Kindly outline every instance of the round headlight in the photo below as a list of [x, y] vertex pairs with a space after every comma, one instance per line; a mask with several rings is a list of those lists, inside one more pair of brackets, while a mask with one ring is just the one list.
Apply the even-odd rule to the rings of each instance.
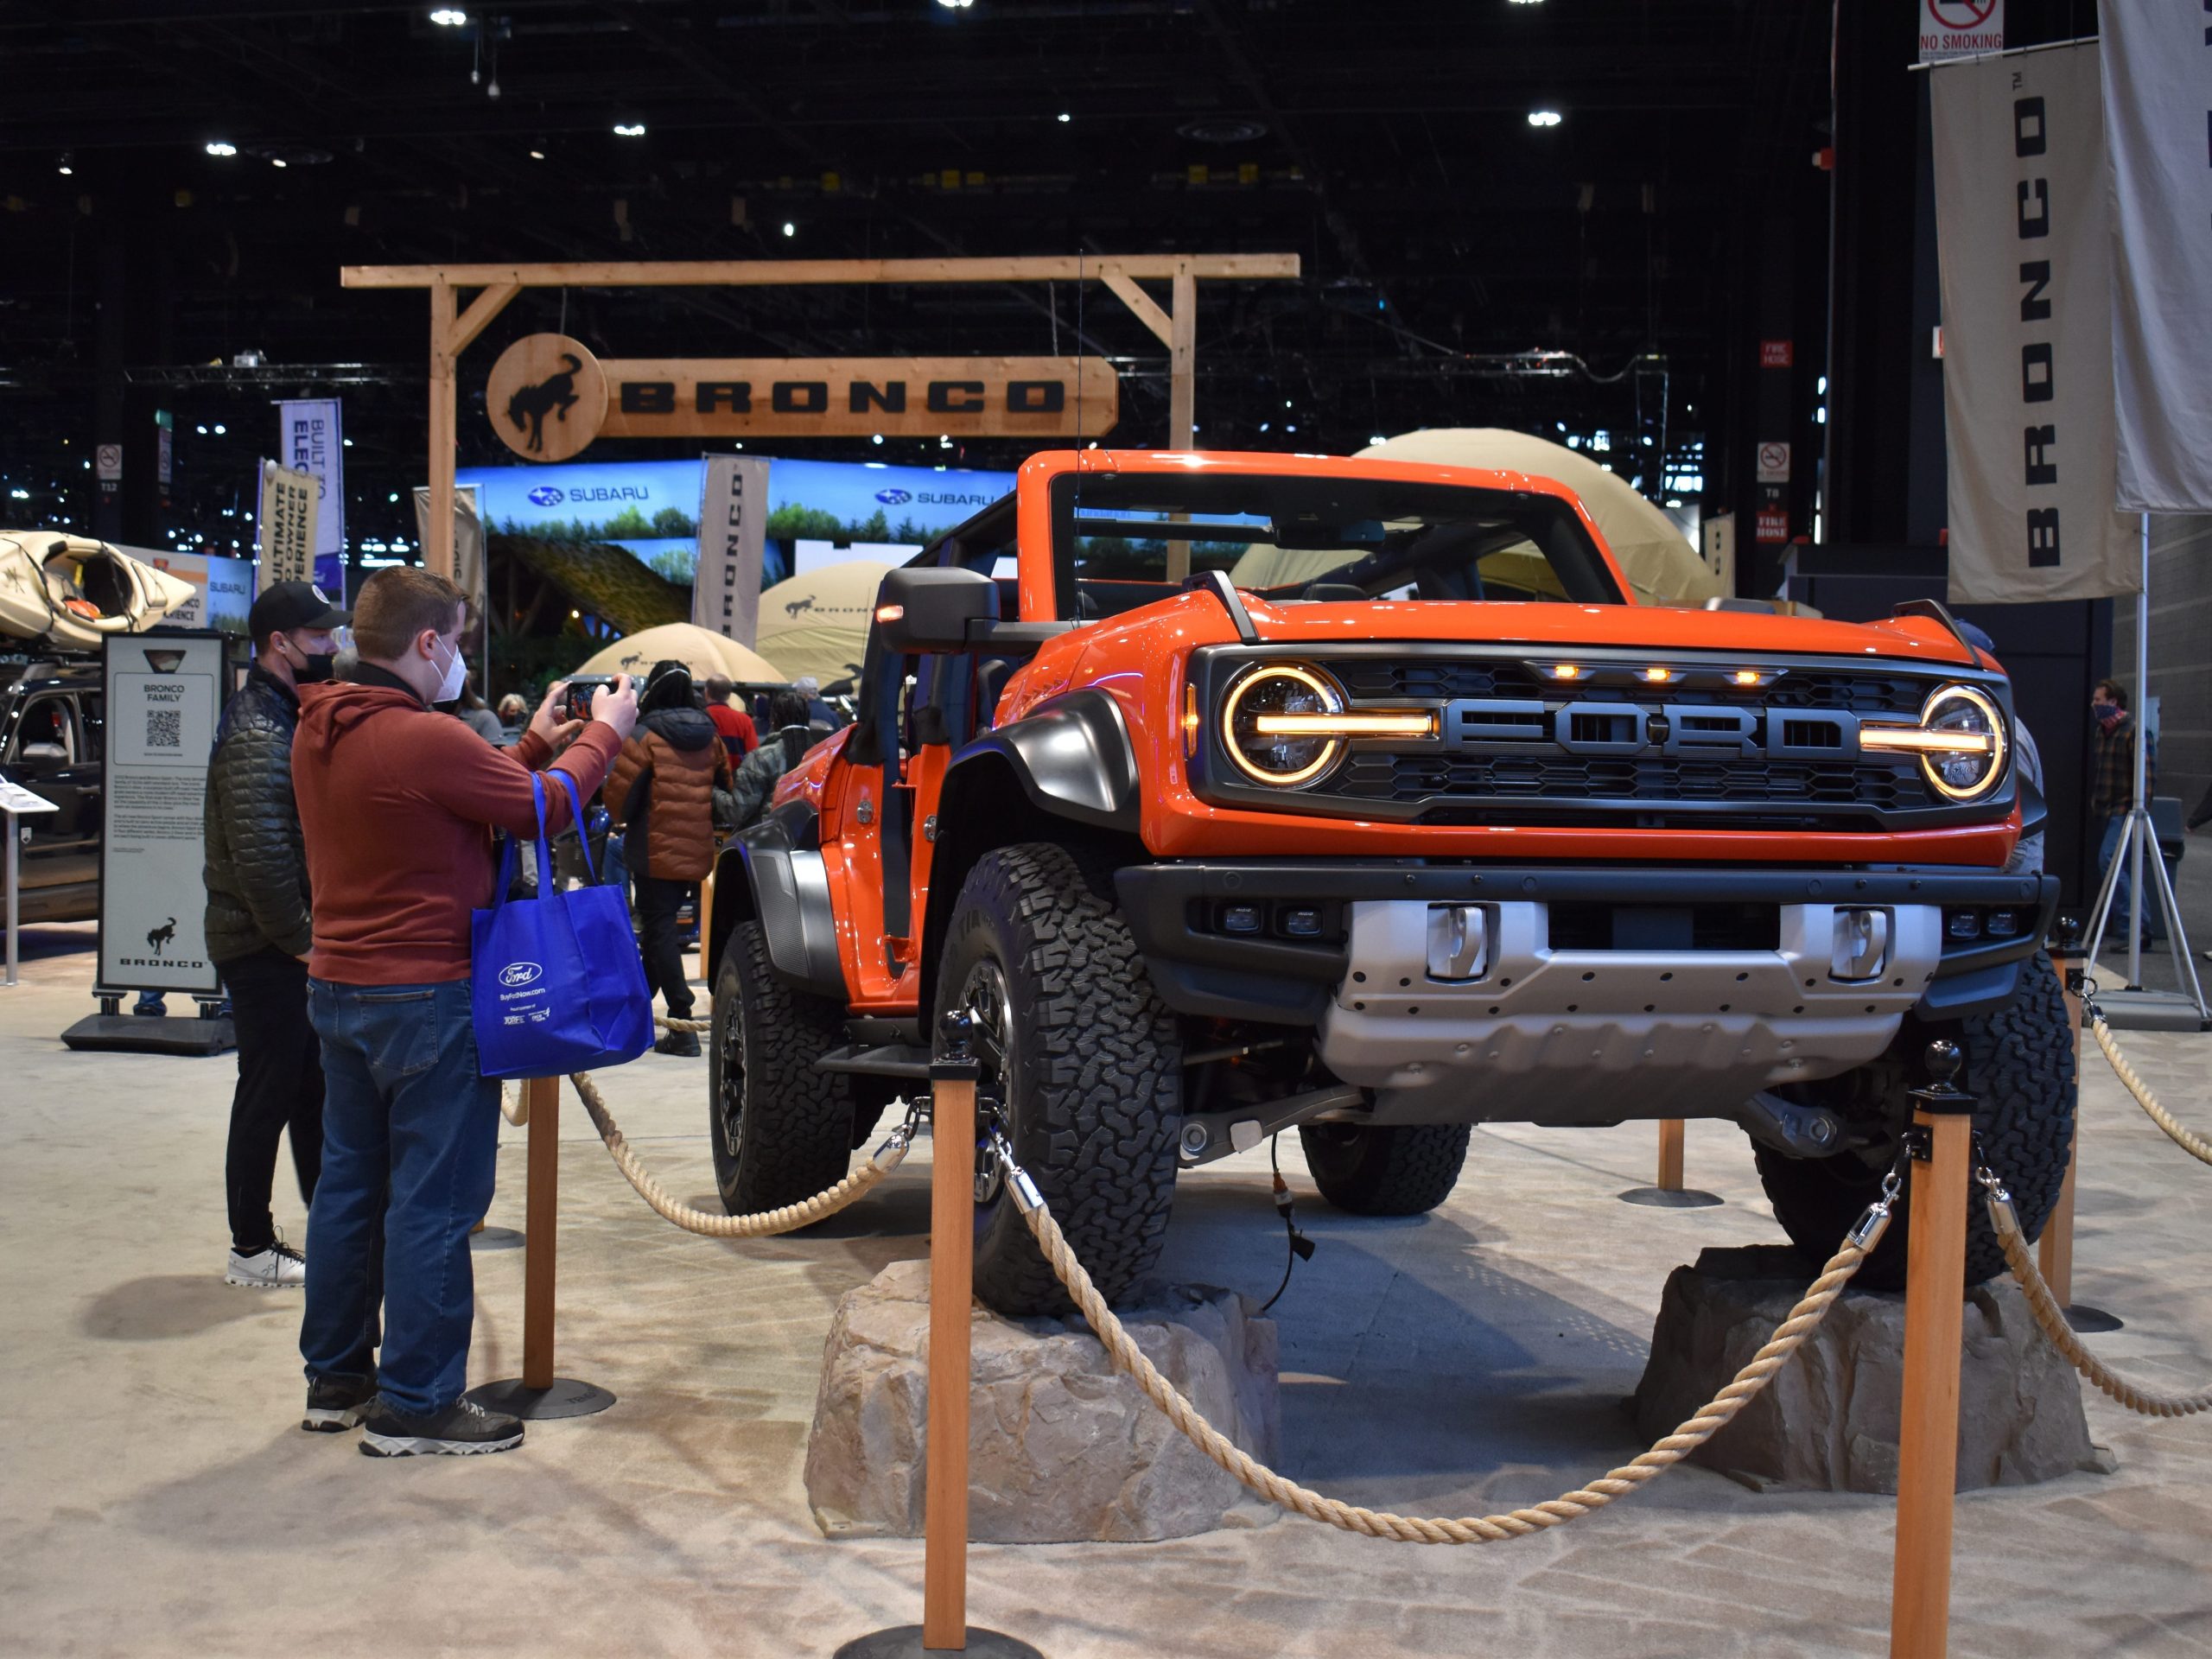
[[1922, 754], [1923, 771], [1939, 793], [1954, 801], [1972, 801], [1991, 792], [2003, 776], [2009, 745], [2003, 716], [1995, 702], [1981, 690], [1961, 683], [1942, 686], [1929, 697], [1922, 713], [1922, 728], [1929, 733], [1984, 737], [1986, 743], [1975, 749], [1954, 751], [1929, 750]]
[[1289, 787], [1311, 782], [1329, 767], [1342, 750], [1342, 740], [1332, 736], [1263, 733], [1259, 726], [1265, 716], [1332, 715], [1343, 712], [1346, 700], [1332, 683], [1313, 670], [1290, 664], [1268, 664], [1252, 670], [1233, 685], [1223, 706], [1222, 722], [1225, 746], [1234, 762], [1250, 778], [1271, 786]]

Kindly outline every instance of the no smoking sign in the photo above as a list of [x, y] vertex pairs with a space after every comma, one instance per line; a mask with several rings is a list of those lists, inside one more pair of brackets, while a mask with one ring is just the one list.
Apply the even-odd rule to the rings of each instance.
[[1758, 446], [1756, 480], [1761, 483], [1787, 483], [1790, 476], [1791, 446], [1788, 442], [1765, 442]]

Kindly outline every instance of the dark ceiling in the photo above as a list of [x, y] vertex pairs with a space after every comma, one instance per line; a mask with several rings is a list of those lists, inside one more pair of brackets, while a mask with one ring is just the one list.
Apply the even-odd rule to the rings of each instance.
[[[1820, 188], [1809, 159], [1825, 140], [1829, 7], [1815, 0], [991, 0], [840, 3], [834, 0], [510, 0], [441, 27], [429, 6], [274, 0], [135, 0], [135, 3], [0, 4], [0, 59], [11, 94], [0, 107], [0, 476], [62, 492], [39, 518], [78, 518], [103, 371], [175, 415], [180, 439], [168, 523], [197, 521], [247, 479], [271, 397], [344, 379], [353, 490], [376, 507], [423, 475], [423, 296], [340, 290], [340, 265], [384, 262], [1281, 251], [1302, 256], [1301, 281], [1205, 289], [1198, 332], [1198, 441], [1207, 447], [1347, 448], [1415, 425], [1481, 424], [1701, 434], [1743, 327], [1735, 318], [1759, 204]], [[1165, 351], [1102, 288], [542, 290], [517, 302], [462, 362], [465, 397], [508, 338], [559, 323], [609, 356], [1037, 352], [1082, 340], [1122, 361], [1124, 441], [1160, 442], [1166, 425]], [[1588, 370], [1531, 377], [1505, 357], [1539, 349], [1573, 353]], [[463, 462], [505, 457], [464, 403]], [[976, 443], [962, 459], [1003, 466], [1014, 447]], [[251, 350], [272, 366], [254, 373], [227, 366]]]

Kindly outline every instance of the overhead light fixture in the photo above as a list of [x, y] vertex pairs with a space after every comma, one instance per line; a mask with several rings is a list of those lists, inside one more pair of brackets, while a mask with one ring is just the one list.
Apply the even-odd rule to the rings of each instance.
[[429, 21], [434, 24], [444, 27], [459, 27], [466, 25], [469, 20], [465, 11], [456, 8], [439, 8], [429, 12]]
[[279, 168], [283, 168], [288, 166], [288, 162], [281, 157], [271, 157], [271, 165]]
[[212, 429], [214, 435], [226, 435], [226, 425], [219, 423], [213, 425]]
[[613, 129], [614, 135], [628, 137], [645, 137], [646, 130], [645, 124], [640, 122], [629, 124], [617, 123]]
[[213, 157], [233, 157], [238, 153], [237, 145], [226, 141], [218, 140], [206, 143], [205, 152]]
[[1383, 434], [1371, 434], [1369, 442], [1372, 445], [1378, 445], [1387, 442]]
[[789, 221], [785, 221], [782, 226], [782, 233], [787, 238], [794, 237], [796, 233], [795, 223]]
[[1527, 123], [1533, 127], [1546, 128], [1556, 127], [1561, 124], [1562, 117], [1558, 111], [1548, 109], [1539, 109], [1529, 111], [1527, 117]]
[[531, 159], [540, 161], [546, 159], [545, 153], [539, 149], [532, 149], [528, 153]]
[[1057, 120], [1062, 124], [1069, 124], [1071, 120], [1071, 114], [1066, 111], [1063, 111], [1058, 114]]
[[938, 4], [942, 8], [949, 10], [969, 10], [973, 4], [973, 0], [937, 0]]
[[73, 156], [68, 153], [64, 153], [60, 161], [57, 169], [60, 175], [66, 177], [73, 175]]

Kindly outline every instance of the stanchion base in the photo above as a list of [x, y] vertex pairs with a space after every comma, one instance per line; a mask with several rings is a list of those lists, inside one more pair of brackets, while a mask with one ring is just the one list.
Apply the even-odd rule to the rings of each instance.
[[1643, 1186], [1618, 1194], [1619, 1201], [1646, 1206], [1672, 1208], [1692, 1208], [1718, 1206], [1725, 1202], [1720, 1197], [1707, 1192], [1694, 1189], [1667, 1189], [1656, 1186]]
[[2066, 1306], [2063, 1311], [2069, 1326], [2078, 1334], [2093, 1334], [2113, 1332], [2125, 1328], [2123, 1319], [2094, 1307], [2085, 1305], [2075, 1304]]
[[531, 1388], [518, 1379], [495, 1381], [467, 1391], [466, 1397], [488, 1410], [500, 1411], [526, 1421], [554, 1420], [595, 1414], [615, 1404], [617, 1396], [609, 1391], [578, 1379], [561, 1377], [546, 1389]]
[[471, 1249], [475, 1251], [494, 1251], [523, 1248], [526, 1237], [521, 1230], [508, 1227], [486, 1225], [472, 1233], [470, 1240]]
[[[921, 1625], [906, 1625], [869, 1634], [850, 1640], [836, 1650], [835, 1659], [921, 1659], [922, 1656], [954, 1650], [925, 1648]], [[981, 1659], [1043, 1659], [1039, 1649], [1019, 1639], [989, 1630], [969, 1627], [965, 1634], [965, 1653]]]

